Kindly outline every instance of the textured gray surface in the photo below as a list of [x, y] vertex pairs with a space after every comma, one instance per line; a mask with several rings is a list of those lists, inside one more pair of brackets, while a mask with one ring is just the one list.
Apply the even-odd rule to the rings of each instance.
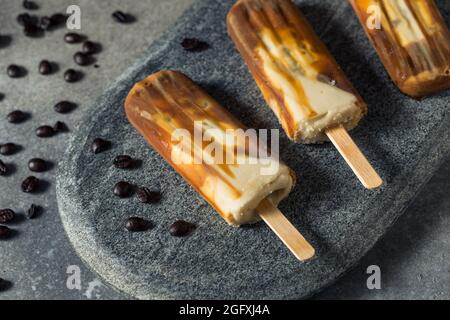
[[[44, 206], [44, 211], [37, 221], [19, 223], [13, 226], [21, 233], [9, 242], [0, 242], [0, 276], [14, 282], [13, 288], [0, 294], [0, 299], [110, 299], [129, 298], [99, 281], [98, 276], [88, 270], [76, 255], [65, 234], [58, 216], [54, 186], [56, 167], [70, 135], [74, 133], [82, 115], [90, 108], [96, 108], [91, 102], [141, 54], [145, 47], [171, 23], [193, 0], [148, 0], [138, 1], [99, 0], [95, 1], [81, 0], [54, 0], [38, 1], [41, 5], [40, 14], [62, 11], [70, 4], [80, 4], [83, 14], [82, 32], [103, 44], [104, 48], [102, 54], [98, 56], [100, 69], [87, 68], [85, 80], [70, 86], [62, 81], [62, 70], [73, 65], [71, 56], [79, 47], [62, 44], [62, 40], [65, 30], [58, 30], [41, 39], [30, 40], [21, 36], [22, 32], [15, 22], [15, 16], [22, 11], [20, 1], [0, 0], [0, 34], [12, 36], [10, 45], [0, 47], [0, 92], [5, 93], [5, 98], [0, 101], [0, 119], [17, 106], [33, 113], [32, 119], [19, 126], [12, 126], [0, 121], [0, 143], [12, 141], [20, 144], [25, 148], [15, 156], [0, 158], [16, 165], [17, 171], [11, 176], [0, 181], [0, 207], [11, 207], [21, 213], [30, 203], [30, 197], [18, 191], [21, 179], [27, 176], [26, 161], [32, 157], [39, 155], [54, 162], [56, 166], [47, 173], [38, 175], [49, 181], [49, 187], [45, 193], [31, 197], [32, 201]], [[351, 272], [316, 298], [336, 298], [377, 299], [450, 298], [449, 286], [450, 200], [450, 161], [446, 162], [416, 199], [405, 214], [376, 246]], [[34, 137], [33, 129], [53, 118], [63, 119], [71, 128], [73, 132], [43, 141]], [[382, 267], [382, 290], [369, 291], [365, 286], [365, 269], [374, 263]], [[69, 265], [78, 265], [81, 269], [82, 290], [67, 290], [66, 285], [66, 270]], [[60, 71], [51, 77], [45, 78], [36, 74], [37, 63], [43, 58], [53, 59], [60, 64]], [[125, 27], [111, 22], [109, 14], [116, 9], [132, 12], [138, 17], [139, 22]], [[51, 108], [55, 101], [69, 97], [80, 104], [78, 109], [66, 116], [56, 115]], [[12, 81], [3, 73], [9, 63], [21, 63], [30, 70], [27, 77]], [[370, 52], [370, 61], [379, 66], [376, 56]], [[378, 69], [377, 76], [384, 80], [385, 74]], [[339, 53], [340, 60], [345, 57], [345, 53]], [[309, 16], [316, 15], [311, 7]], [[334, 39], [327, 39], [330, 45]], [[384, 106], [378, 104], [379, 111]]]
[[[88, 113], [78, 132], [71, 141], [60, 170], [58, 196], [63, 222], [73, 244], [84, 260], [107, 281], [123, 291], [140, 298], [300, 298], [310, 295], [337, 278], [365, 254], [401, 214], [419, 190], [443, 161], [450, 148], [448, 92], [419, 102], [403, 97], [389, 81], [346, 3], [331, 1], [299, 1], [303, 10], [369, 104], [371, 113], [352, 134], [387, 182], [379, 191], [369, 191], [362, 188], [331, 145], [315, 147], [291, 144], [283, 135], [281, 146], [282, 158], [298, 173], [300, 184], [280, 208], [317, 248], [317, 258], [307, 263], [298, 263], [265, 226], [237, 229], [230, 228], [147, 145], [127, 123], [122, 108], [124, 98], [132, 84], [157, 70], [168, 68], [182, 70], [207, 88], [222, 104], [251, 127], [277, 128], [276, 119], [264, 104], [256, 87], [226, 35], [225, 16], [233, 1], [206, 1], [199, 2], [159, 41], [102, 96]], [[119, 179], [160, 188], [165, 196], [158, 206], [143, 206], [133, 199], [121, 200], [112, 197], [111, 188]], [[187, 239], [172, 239], [167, 232], [169, 224], [177, 218], [187, 219], [199, 225], [196, 232]], [[130, 215], [146, 216], [156, 227], [147, 233], [130, 234], [123, 229], [123, 220]], [[126, 153], [143, 160], [142, 169], [126, 172], [115, 170], [110, 164], [114, 155]], [[202, 53], [186, 54], [178, 44], [185, 35], [200, 37], [212, 44], [212, 48]], [[110, 152], [95, 156], [88, 151], [92, 140], [100, 136], [115, 142]], [[436, 261], [438, 268], [449, 259], [443, 256]], [[442, 298], [449, 292], [439, 292]]]
[[[6, 95], [0, 102], [0, 144], [9, 141], [23, 145], [23, 150], [14, 156], [6, 157], [0, 156], [5, 162], [15, 164], [17, 171], [7, 178], [0, 177], [0, 207], [9, 207], [21, 213], [34, 201], [45, 209], [38, 219], [19, 223], [13, 226], [20, 233], [8, 242], [0, 241], [0, 277], [11, 280], [14, 284], [13, 289], [0, 293], [0, 299], [87, 299], [124, 297], [98, 282], [98, 276], [89, 271], [76, 255], [65, 234], [58, 213], [55, 194], [55, 174], [57, 165], [66, 147], [69, 136], [75, 132], [83, 114], [114, 79], [118, 77], [143, 51], [163, 31], [191, 4], [192, 0], [158, 0], [132, 1], [109, 0], [101, 1], [79, 0], [35, 0], [42, 8], [34, 13], [41, 15], [64, 11], [71, 4], [78, 4], [82, 11], [82, 23], [80, 32], [103, 44], [103, 50], [97, 57], [100, 68], [80, 67], [85, 73], [85, 78], [80, 83], [68, 84], [63, 81], [63, 72], [66, 68], [76, 67], [71, 56], [80, 49], [80, 45], [68, 45], [63, 42], [63, 36], [69, 30], [59, 29], [49, 33], [43, 38], [33, 39], [25, 38], [20, 27], [16, 22], [16, 15], [23, 12], [22, 1], [0, 0], [0, 34], [12, 40], [0, 47], [0, 92]], [[45, 193], [32, 196], [20, 192], [20, 181], [30, 174], [26, 167], [27, 161], [37, 155], [51, 161], [56, 165], [49, 172], [36, 175], [48, 181], [49, 185]], [[34, 128], [58, 120], [66, 121], [72, 132], [41, 140], [34, 135]], [[67, 290], [66, 285], [66, 270], [69, 265], [78, 265], [81, 269], [82, 290]], [[7, 113], [16, 108], [33, 113], [31, 119], [20, 125], [9, 125], [4, 119]], [[58, 62], [59, 72], [46, 78], [38, 74], [37, 65], [42, 58]], [[78, 108], [68, 115], [58, 115], [53, 110], [53, 105], [61, 99], [70, 99], [79, 104]], [[134, 14], [140, 22], [130, 25], [115, 24], [110, 15], [118, 9]], [[12, 63], [21, 64], [29, 70], [26, 77], [12, 80], [6, 76], [6, 67]]]
[[[449, 236], [450, 224], [450, 185], [449, 181], [450, 171], [450, 164], [448, 160], [412, 203], [407, 211], [393, 226], [377, 245], [361, 261], [351, 272], [338, 281], [338, 283], [317, 295], [315, 299], [408, 299], [450, 299], [450, 240]], [[377, 265], [381, 268], [382, 290], [368, 290], [366, 284], [367, 277], [366, 268], [371, 265]]]

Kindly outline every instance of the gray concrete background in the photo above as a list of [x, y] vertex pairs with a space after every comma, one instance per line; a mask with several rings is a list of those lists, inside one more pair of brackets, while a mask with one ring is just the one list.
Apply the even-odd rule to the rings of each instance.
[[[86, 72], [83, 81], [75, 84], [66, 84], [62, 79], [63, 70], [75, 66], [71, 57], [81, 46], [65, 44], [62, 39], [66, 31], [62, 29], [49, 33], [43, 39], [31, 39], [21, 36], [21, 31], [15, 20], [16, 15], [23, 10], [19, 1], [0, 0], [0, 34], [10, 36], [12, 42], [0, 49], [0, 91], [6, 95], [0, 103], [0, 117], [4, 118], [9, 111], [19, 108], [32, 113], [32, 118], [22, 125], [16, 126], [1, 122], [0, 129], [0, 143], [13, 142], [23, 145], [23, 150], [16, 155], [2, 158], [6, 162], [15, 164], [16, 172], [0, 184], [0, 207], [10, 207], [20, 213], [33, 202], [44, 207], [44, 211], [38, 219], [31, 221], [19, 221], [14, 227], [19, 233], [10, 241], [0, 243], [0, 277], [10, 280], [15, 284], [10, 290], [0, 294], [0, 299], [110, 299], [127, 298], [101, 283], [98, 278], [87, 269], [75, 254], [65, 235], [57, 212], [54, 177], [56, 166], [64, 150], [69, 133], [46, 140], [37, 139], [34, 134], [34, 129], [41, 124], [51, 124], [58, 119], [64, 120], [74, 131], [83, 112], [98, 95], [138, 57], [143, 50], [191, 4], [192, 0], [169, 0], [163, 1], [147, 0], [138, 2], [112, 1], [37, 1], [42, 7], [36, 13], [40, 15], [64, 10], [70, 4], [76, 3], [81, 6], [83, 17], [81, 33], [103, 44], [103, 50], [97, 57], [100, 68], [86, 67], [76, 67]], [[320, 294], [315, 298], [333, 298], [380, 299], [385, 298], [406, 299], [411, 298], [450, 299], [450, 264], [441, 249], [449, 246], [450, 205], [448, 177], [450, 173], [450, 163], [448, 161], [412, 204], [408, 211], [356, 268], [337, 283]], [[27, 160], [37, 156], [53, 161], [55, 165], [50, 172], [38, 175], [49, 182], [46, 192], [31, 197], [20, 192], [20, 181], [29, 175], [26, 165]], [[378, 264], [382, 270], [383, 289], [378, 291], [367, 291], [365, 269], [372, 264]], [[82, 290], [67, 290], [66, 285], [66, 270], [69, 265], [79, 265], [82, 273]], [[113, 22], [110, 15], [116, 8], [135, 14], [139, 22], [129, 25], [121, 25]], [[53, 113], [52, 106], [61, 99], [68, 99], [78, 103], [79, 107], [69, 115], [63, 116]], [[42, 58], [58, 62], [60, 70], [52, 76], [44, 77], [37, 73], [37, 65]], [[25, 78], [11, 80], [5, 74], [6, 66], [12, 63], [21, 64], [29, 70]]]

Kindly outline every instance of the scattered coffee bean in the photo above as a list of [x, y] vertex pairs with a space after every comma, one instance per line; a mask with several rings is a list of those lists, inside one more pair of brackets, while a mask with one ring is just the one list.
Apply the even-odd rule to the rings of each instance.
[[0, 161], [0, 176], [4, 176], [8, 174], [8, 168], [5, 163], [1, 160]]
[[43, 172], [47, 170], [48, 168], [47, 162], [45, 160], [38, 158], [34, 158], [30, 160], [29, 159], [28, 166], [29, 170], [35, 172]]
[[35, 10], [39, 9], [39, 7], [35, 2], [28, 0], [24, 0], [23, 3], [23, 7], [28, 10]]
[[132, 217], [128, 219], [126, 223], [126, 229], [131, 232], [140, 232], [145, 231], [150, 227], [150, 223], [142, 218], [138, 217]]
[[161, 200], [161, 196], [160, 192], [154, 191], [152, 191], [145, 187], [141, 187], [136, 190], [137, 198], [138, 198], [140, 202], [148, 204], [149, 203], [156, 203], [160, 201]]
[[188, 235], [195, 229], [195, 225], [191, 223], [182, 220], [178, 220], [170, 226], [169, 231], [170, 234], [175, 237], [183, 237]]
[[0, 225], [0, 239], [6, 239], [10, 237], [12, 233], [11, 229], [5, 226]]
[[59, 101], [54, 107], [55, 112], [63, 114], [71, 112], [72, 110], [76, 108], [77, 105], [75, 103], [68, 101]]
[[56, 132], [67, 132], [69, 130], [67, 126], [64, 122], [60, 121], [58, 121], [54, 124], [53, 129]]
[[43, 16], [42, 18], [41, 16], [39, 23], [39, 27], [44, 30], [47, 31], [51, 29], [53, 25], [53, 22], [51, 18], [47, 16]]
[[43, 29], [39, 26], [36, 24], [26, 24], [23, 29], [25, 36], [30, 37], [32, 38], [41, 36], [43, 32]]
[[65, 24], [67, 20], [67, 16], [64, 14], [60, 13], [56, 13], [52, 15], [51, 14], [50, 18], [52, 22], [52, 25], [53, 27], [60, 26], [63, 24]]
[[37, 215], [39, 213], [40, 207], [34, 204], [31, 204], [30, 208], [27, 210], [26, 214], [28, 219], [34, 219]]
[[73, 44], [82, 42], [84, 38], [85, 37], [77, 33], [68, 33], [64, 36], [64, 40], [66, 43]]
[[43, 31], [43, 30], [39, 25], [40, 22], [38, 17], [34, 15], [31, 15], [27, 13], [22, 13], [17, 16], [17, 21], [20, 25], [24, 27], [23, 31], [24, 31], [25, 36], [30, 37], [36, 37], [41, 35]]
[[100, 138], [96, 138], [93, 142], [91, 147], [92, 151], [96, 154], [103, 152], [110, 148], [111, 144], [109, 141]]
[[51, 137], [55, 134], [55, 130], [50, 126], [46, 125], [45, 125], [38, 127], [36, 130], [36, 134], [38, 137], [45, 138]]
[[32, 193], [36, 191], [39, 187], [39, 183], [40, 183], [39, 179], [33, 176], [31, 176], [27, 178], [22, 182], [21, 187], [22, 191], [26, 193]]
[[18, 78], [24, 75], [24, 70], [22, 67], [15, 65], [9, 65], [7, 68], [7, 73], [10, 78]]
[[78, 52], [74, 54], [73, 58], [76, 64], [81, 65], [79, 66], [84, 66], [88, 65], [92, 62], [92, 58], [88, 55], [84, 53], [80, 52]]
[[1, 209], [0, 212], [0, 223], [7, 223], [13, 221], [15, 217], [15, 213], [13, 210], [9, 209]]
[[93, 54], [97, 53], [99, 49], [99, 45], [91, 41], [85, 41], [82, 46], [82, 52], [86, 54]]
[[27, 115], [23, 112], [19, 110], [14, 110], [16, 111], [13, 111], [7, 115], [7, 121], [15, 124], [23, 122], [26, 119]]
[[39, 69], [38, 69], [40, 74], [44, 75], [48, 75], [52, 73], [52, 64], [47, 60], [42, 60], [39, 65]]
[[8, 46], [12, 41], [12, 37], [8, 35], [4, 35], [0, 34], [0, 49]]
[[188, 51], [201, 51], [206, 49], [210, 46], [207, 43], [195, 38], [185, 38], [182, 42], [181, 44], [184, 49]]
[[95, 63], [94, 68], [99, 68], [101, 66], [97, 64], [96, 65]]
[[69, 69], [65, 71], [64, 75], [64, 79], [65, 81], [70, 83], [75, 82], [81, 79], [81, 74], [77, 71], [73, 69]]
[[114, 186], [114, 187], [113, 191], [115, 195], [121, 198], [126, 198], [131, 196], [133, 192], [133, 187], [130, 183], [123, 181], [119, 182]]
[[7, 144], [0, 145], [0, 154], [5, 156], [12, 155], [17, 152], [18, 148], [19, 148], [16, 144], [12, 143], [5, 143]]
[[135, 17], [129, 14], [118, 10], [113, 13], [112, 16], [117, 22], [122, 23], [131, 23], [135, 21]]
[[22, 13], [18, 15], [16, 19], [18, 23], [22, 26], [33, 25], [37, 23], [37, 17], [35, 16], [33, 16], [28, 13]]
[[12, 284], [11, 282], [4, 279], [0, 278], [0, 293], [1, 291], [5, 291], [8, 290], [11, 286], [12, 288]]
[[114, 159], [113, 163], [116, 168], [123, 169], [127, 169], [132, 167], [134, 163], [133, 159], [129, 156], [127, 155], [119, 155]]

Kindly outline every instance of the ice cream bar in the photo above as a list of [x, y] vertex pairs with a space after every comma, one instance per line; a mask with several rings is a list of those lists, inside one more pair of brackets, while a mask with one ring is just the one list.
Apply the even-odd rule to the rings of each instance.
[[243, 57], [268, 104], [277, 116], [289, 137], [294, 141], [306, 143], [315, 143], [330, 139], [353, 170], [364, 186], [370, 189], [379, 187], [383, 182], [348, 134], [348, 130], [353, 129], [367, 112], [367, 107], [325, 46], [320, 40], [297, 7], [289, 0], [239, 0], [230, 11], [227, 19], [228, 31], [237, 48]]
[[243, 57], [267, 102], [279, 119], [288, 136], [295, 141], [307, 143], [319, 142], [327, 139], [326, 130], [331, 127], [342, 126], [348, 130], [353, 129], [367, 112], [367, 107], [325, 46], [320, 40], [302, 14], [290, 0], [239, 0], [228, 14], [228, 32]]
[[[135, 85], [127, 97], [125, 105], [127, 117], [132, 124], [159, 153], [204, 197], [230, 225], [240, 225], [259, 221], [260, 217], [255, 210], [264, 199], [269, 199], [275, 206], [289, 194], [294, 185], [295, 177], [293, 171], [273, 157], [256, 158], [258, 155], [249, 143], [258, 143], [245, 138], [245, 128], [212, 98], [187, 77], [181, 73], [173, 71], [162, 71], [148, 77]], [[215, 152], [221, 152], [221, 157], [215, 157]], [[202, 135], [201, 139], [194, 139]]]
[[230, 225], [240, 225], [264, 220], [299, 260], [307, 260], [314, 256], [315, 250], [275, 206], [289, 194], [295, 183], [295, 173], [275, 157], [267, 154], [267, 150], [260, 141], [249, 138], [243, 125], [231, 115], [191, 80], [181, 73], [173, 71], [161, 71], [148, 77], [135, 85], [127, 96], [125, 103], [126, 114], [131, 123], [164, 159], [203, 196]]
[[377, 51], [387, 71], [394, 82], [405, 94], [418, 98], [432, 94], [450, 87], [450, 32], [443, 19], [436, 4], [433, 0], [350, 0], [351, 3], [367, 34]]

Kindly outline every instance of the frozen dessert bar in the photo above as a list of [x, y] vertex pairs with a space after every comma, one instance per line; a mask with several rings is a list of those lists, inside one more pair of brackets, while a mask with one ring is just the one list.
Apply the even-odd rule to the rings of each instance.
[[394, 83], [398, 86], [401, 91], [410, 96], [419, 98], [450, 88], [450, 32], [434, 0], [350, 0], [352, 5], [366, 32]]
[[[269, 156], [259, 157], [261, 148], [258, 142], [247, 137], [244, 126], [184, 74], [174, 71], [162, 71], [149, 76], [135, 85], [126, 99], [125, 108], [129, 121], [163, 158], [200, 193], [228, 224], [236, 226], [255, 222], [264, 219], [277, 233], [283, 241], [293, 241], [294, 245], [302, 249], [306, 241], [275, 207], [289, 194], [295, 184], [295, 175], [291, 169], [274, 157]], [[314, 255], [314, 250], [307, 244], [306, 255], [298, 255], [299, 258]], [[199, 140], [195, 139], [200, 134], [203, 138]]]
[[314, 143], [327, 140], [326, 129], [341, 125], [348, 130], [353, 129], [367, 112], [367, 107], [325, 46], [320, 40], [302, 14], [290, 0], [239, 0], [228, 14], [228, 32], [245, 61], [271, 109], [275, 112], [287, 134], [293, 140], [305, 143]]
[[295, 141], [305, 143], [316, 143], [330, 139], [366, 188], [378, 188], [383, 182], [348, 134], [348, 130], [353, 129], [367, 112], [367, 107], [339, 66], [297, 7], [289, 0], [239, 0], [232, 8], [227, 17], [228, 31], [238, 50], [241, 54], [250, 70], [267, 103], [277, 116], [289, 138]]

